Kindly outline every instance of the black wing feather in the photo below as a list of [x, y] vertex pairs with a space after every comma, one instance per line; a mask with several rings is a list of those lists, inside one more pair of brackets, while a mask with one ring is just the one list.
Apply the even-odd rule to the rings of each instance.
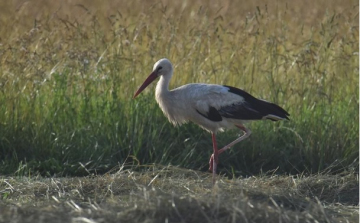
[[[229, 88], [229, 92], [236, 94], [244, 98], [244, 101], [237, 104], [234, 104], [222, 107], [218, 111], [222, 117], [229, 118], [247, 120], [254, 120], [261, 119], [268, 115], [274, 115], [288, 120], [289, 113], [279, 106], [273, 103], [268, 102], [263, 100], [259, 100], [248, 93], [240, 89], [234, 87], [228, 86], [224, 86]], [[274, 121], [273, 119], [269, 118]]]
[[222, 117], [218, 110], [214, 107], [210, 106], [208, 111], [207, 114], [204, 114], [200, 112], [197, 110], [196, 110], [199, 114], [208, 119], [212, 121], [217, 122], [222, 121]]

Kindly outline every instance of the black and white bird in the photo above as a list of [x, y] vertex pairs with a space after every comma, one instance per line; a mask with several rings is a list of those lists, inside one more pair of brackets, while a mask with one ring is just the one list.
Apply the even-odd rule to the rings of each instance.
[[[246, 121], [268, 119], [274, 121], [288, 119], [289, 113], [279, 106], [275, 104], [254, 97], [248, 93], [240, 89], [231, 86], [199, 83], [185, 85], [172, 90], [168, 89], [169, 83], [173, 74], [173, 67], [171, 63], [168, 59], [164, 58], [158, 61], [154, 64], [152, 73], [147, 78], [134, 95], [133, 98], [137, 97], [145, 88], [157, 78], [161, 77], [156, 86], [155, 94], [156, 100], [164, 114], [172, 124], [179, 125], [191, 121], [195, 123], [212, 134], [213, 152], [210, 158], [209, 164], [210, 166], [209, 170], [213, 172], [213, 183], [215, 183], [215, 178], [219, 155], [237, 143], [249, 137], [252, 132], [243, 125]], [[216, 132], [236, 127], [242, 130], [244, 134], [229, 144], [218, 150], [216, 139]]]

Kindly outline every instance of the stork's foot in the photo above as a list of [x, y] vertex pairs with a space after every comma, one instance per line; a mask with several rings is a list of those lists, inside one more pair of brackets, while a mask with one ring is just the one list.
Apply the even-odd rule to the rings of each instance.
[[[214, 154], [212, 154], [209, 161], [209, 171], [212, 172], [213, 172], [214, 162], [213, 164], [214, 160]], [[219, 163], [218, 158], [217, 156], [217, 159], [215, 159], [216, 164], [218, 164]]]
[[209, 171], [212, 172], [213, 170], [213, 154], [212, 154], [209, 161]]

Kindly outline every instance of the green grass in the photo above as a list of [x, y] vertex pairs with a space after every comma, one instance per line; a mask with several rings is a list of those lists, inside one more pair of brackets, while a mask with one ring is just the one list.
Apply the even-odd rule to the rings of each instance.
[[[7, 25], [0, 28], [1, 41], [0, 96], [0, 174], [81, 176], [91, 173], [103, 173], [124, 162], [139, 164], [170, 164], [197, 170], [206, 170], [212, 149], [210, 135], [193, 124], [189, 124], [176, 128], [170, 125], [159, 109], [153, 97], [154, 85], [133, 101], [132, 95], [150, 72], [155, 61], [163, 57], [169, 58], [175, 64], [175, 72], [171, 87], [193, 82], [226, 84], [245, 89], [255, 96], [275, 102], [289, 111], [292, 120], [280, 123], [260, 122], [248, 124], [253, 133], [251, 137], [220, 157], [220, 171], [230, 176], [251, 175], [269, 171], [294, 174], [327, 171], [334, 172], [354, 168], [358, 173], [359, 113], [358, 2], [350, 1], [340, 5], [335, 1], [327, 4], [319, 2], [313, 7], [318, 10], [313, 15], [309, 10], [306, 2], [265, 4], [261, 3], [234, 3], [230, 5], [209, 5], [199, 0], [190, 5], [175, 4], [171, 7], [160, 4], [134, 2], [130, 4], [116, 3], [88, 5], [86, 1], [78, 5], [64, 5], [60, 7], [39, 1], [42, 5], [28, 3], [16, 7], [10, 3], [1, 3], [2, 12], [1, 20]], [[237, 130], [219, 134], [219, 144], [224, 145], [237, 137]], [[42, 8], [41, 13], [36, 14], [38, 7]]]

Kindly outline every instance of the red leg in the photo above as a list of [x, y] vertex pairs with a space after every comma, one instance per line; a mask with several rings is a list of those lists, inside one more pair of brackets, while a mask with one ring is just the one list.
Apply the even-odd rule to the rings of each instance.
[[218, 161], [218, 157], [219, 153], [217, 146], [216, 138], [216, 134], [214, 133], [212, 133], [213, 150], [213, 154], [211, 156], [209, 162], [209, 169], [212, 173], [213, 171], [213, 183], [215, 183], [215, 178]]
[[[215, 163], [218, 164], [218, 155], [222, 153], [226, 150], [230, 148], [230, 147], [243, 140], [250, 136], [251, 132], [250, 130], [243, 126], [243, 125], [240, 124], [235, 126], [237, 127], [246, 133], [234, 141], [218, 151], [217, 146], [215, 135], [216, 134], [212, 134], [213, 147], [214, 151], [214, 152], [211, 156], [209, 162], [209, 171], [213, 172], [214, 166], [214, 159], [216, 156]], [[215, 171], [216, 173], [216, 169], [215, 167]], [[215, 154], [216, 152], [216, 155], [213, 155]]]
[[243, 140], [247, 138], [251, 135], [251, 131], [244, 126], [240, 124], [238, 125], [234, 125], [243, 131], [244, 133], [244, 135], [243, 135], [237, 139], [226, 146], [219, 150], [218, 149], [218, 154], [221, 154], [222, 153], [231, 147]]
[[250, 136], [251, 132], [250, 130], [243, 126], [244, 125], [242, 125], [240, 124], [235, 126], [237, 127], [243, 131], [244, 131], [244, 135], [243, 135], [232, 142], [226, 146], [219, 150], [218, 151], [216, 140], [216, 136], [213, 132], [212, 135], [213, 149], [213, 153], [210, 158], [209, 163], [209, 169], [212, 173], [213, 171], [213, 182], [215, 185], [215, 179], [218, 161], [218, 156], [225, 151], [236, 144], [237, 143], [245, 139]]
[[212, 134], [213, 149], [213, 153], [210, 158], [209, 163], [209, 171], [211, 171], [212, 173], [213, 169], [213, 164], [214, 158], [214, 154], [216, 154], [216, 163], [218, 163], [218, 156], [219, 152], [217, 147], [216, 136], [213, 132]]
[[209, 171], [212, 172], [213, 168], [213, 154], [212, 154], [209, 161]]

